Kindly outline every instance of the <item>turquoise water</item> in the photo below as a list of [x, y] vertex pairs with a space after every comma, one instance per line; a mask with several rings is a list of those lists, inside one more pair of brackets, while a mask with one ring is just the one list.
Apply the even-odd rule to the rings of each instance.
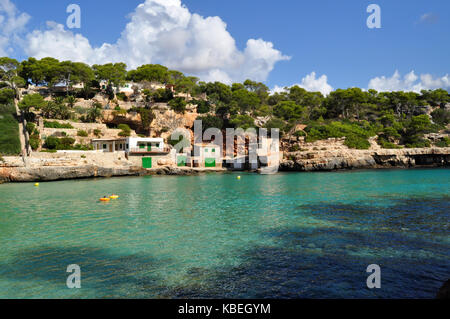
[[[216, 174], [187, 177], [159, 177], [119, 178], [41, 183], [40, 188], [29, 184], [0, 184], [0, 298], [279, 298], [433, 298], [439, 288], [450, 276], [450, 239], [449, 235], [450, 189], [450, 169], [430, 170], [398, 170], [325, 173], [297, 173], [268, 176], [245, 174], [238, 181], [235, 174]], [[366, 267], [377, 263], [381, 268], [381, 289], [369, 290], [366, 286]], [[66, 267], [77, 263], [81, 268], [81, 289], [68, 289]], [[113, 193], [121, 195], [119, 200], [100, 204], [99, 198]]]

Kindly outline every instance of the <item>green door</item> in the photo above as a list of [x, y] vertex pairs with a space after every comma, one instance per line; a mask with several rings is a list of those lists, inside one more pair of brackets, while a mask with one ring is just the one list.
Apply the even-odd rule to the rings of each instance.
[[149, 169], [147, 168], [152, 168], [152, 158], [148, 157], [144, 157], [142, 158], [142, 162], [143, 168]]
[[216, 167], [216, 162], [215, 158], [206, 158], [205, 161], [205, 167]]
[[187, 161], [187, 157], [185, 156], [179, 156], [177, 159], [177, 165], [178, 167], [182, 167], [186, 166]]

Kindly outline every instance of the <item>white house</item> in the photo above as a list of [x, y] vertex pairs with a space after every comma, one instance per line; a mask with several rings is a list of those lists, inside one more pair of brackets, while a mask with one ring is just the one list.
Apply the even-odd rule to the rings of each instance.
[[151, 152], [155, 153], [159, 152], [163, 153], [164, 152], [169, 152], [166, 146], [163, 138], [152, 138], [132, 137], [128, 137], [127, 140], [127, 145], [126, 151], [129, 153], [147, 153]]
[[222, 149], [219, 145], [212, 143], [201, 143], [197, 144], [194, 144], [192, 152], [193, 167], [204, 167], [209, 168], [218, 167], [222, 167]]
[[93, 138], [92, 143], [94, 150], [101, 150], [104, 152], [126, 151], [128, 144], [128, 142], [126, 138], [121, 138], [119, 139], [94, 139]]
[[133, 87], [134, 85], [134, 83], [130, 82], [128, 82], [119, 87], [118, 92], [123, 93], [127, 95], [130, 95], [134, 93]]

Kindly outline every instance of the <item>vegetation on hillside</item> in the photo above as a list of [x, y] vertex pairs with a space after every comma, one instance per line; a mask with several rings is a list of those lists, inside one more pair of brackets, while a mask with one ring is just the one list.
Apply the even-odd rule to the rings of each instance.
[[[38, 60], [33, 58], [20, 62], [6, 58], [0, 58], [0, 80], [7, 84], [11, 90], [2, 94], [14, 94], [17, 87], [32, 85], [45, 85], [51, 88], [63, 83], [70, 87], [78, 83], [84, 83], [84, 88], [77, 93], [87, 97], [95, 90], [101, 90], [114, 101], [129, 99], [124, 95], [114, 93], [113, 87], [118, 87], [129, 81], [140, 84], [145, 106], [134, 109], [150, 110], [140, 112], [143, 123], [147, 129], [154, 117], [151, 111], [151, 103], [166, 103], [175, 111], [181, 113], [186, 112], [187, 103], [196, 104], [199, 116], [203, 121], [204, 129], [212, 126], [220, 128], [233, 127], [247, 128], [260, 126], [268, 128], [279, 128], [284, 135], [304, 136], [307, 142], [334, 137], [345, 138], [345, 144], [352, 148], [365, 149], [370, 146], [368, 138], [378, 135], [377, 142], [384, 148], [413, 147], [430, 147], [430, 141], [425, 138], [425, 134], [442, 131], [450, 123], [450, 112], [447, 105], [450, 101], [449, 93], [443, 89], [425, 90], [420, 93], [408, 92], [378, 92], [374, 90], [365, 91], [358, 88], [338, 89], [325, 96], [318, 92], [309, 92], [298, 86], [287, 88], [283, 92], [271, 93], [265, 84], [249, 80], [228, 85], [219, 82], [201, 83], [198, 79], [160, 65], [146, 64], [128, 72], [125, 63], [113, 63], [91, 66], [81, 63], [45, 58]], [[72, 119], [74, 113], [79, 112], [81, 121], [88, 122], [96, 122], [101, 116], [101, 106], [95, 105], [88, 110], [81, 111], [75, 104], [76, 100], [67, 93], [66, 97], [55, 97], [50, 101], [43, 101], [39, 96], [33, 95], [25, 96], [19, 105], [23, 111], [40, 110], [47, 118], [62, 119]], [[176, 93], [189, 93], [194, 99], [188, 102], [183, 96]], [[298, 123], [306, 125], [306, 129], [300, 132], [295, 129]], [[440, 140], [438, 145], [444, 145], [446, 141]], [[154, 83], [163, 84], [156, 89]], [[128, 135], [127, 129], [121, 135]], [[4, 98], [0, 93], [0, 101]]]
[[10, 103], [11, 104], [0, 104], [0, 155], [19, 155], [21, 151], [21, 145], [19, 135], [19, 125], [17, 120], [15, 117], [15, 109], [14, 105]]

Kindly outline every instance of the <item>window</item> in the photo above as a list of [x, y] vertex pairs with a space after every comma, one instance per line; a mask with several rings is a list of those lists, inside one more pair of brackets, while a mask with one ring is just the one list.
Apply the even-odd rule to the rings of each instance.
[[213, 147], [212, 152], [215, 153], [215, 148], [214, 149]]
[[105, 144], [103, 144], [103, 149], [106, 149], [107, 147], [107, 145]]

